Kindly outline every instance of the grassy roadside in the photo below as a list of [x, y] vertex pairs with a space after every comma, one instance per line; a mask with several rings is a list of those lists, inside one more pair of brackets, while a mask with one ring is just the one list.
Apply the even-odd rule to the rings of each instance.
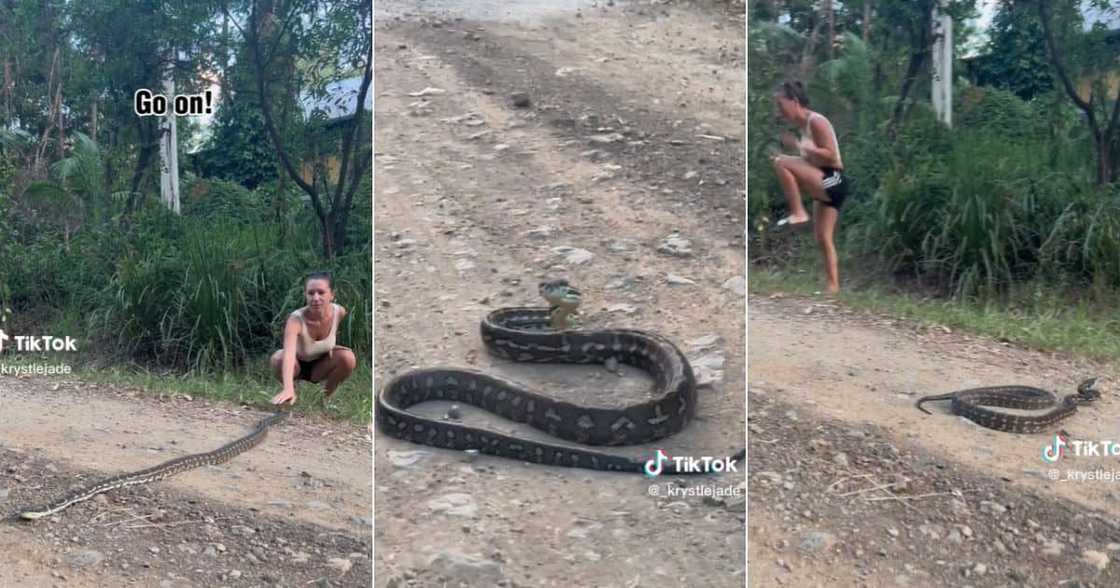
[[[77, 364], [72, 355], [58, 354], [5, 354], [2, 363], [9, 370], [19, 366], [70, 364], [72, 371], [69, 375], [40, 377], [61, 377], [100, 384], [134, 386], [151, 395], [186, 395], [194, 399], [205, 398], [211, 400], [250, 405], [265, 410], [271, 408], [270, 399], [280, 391], [280, 384], [273, 379], [264, 360], [238, 372], [177, 374], [158, 373], [139, 366], [98, 366]], [[351, 377], [338, 388], [325, 407], [321, 406], [322, 386], [302, 381], [297, 383], [297, 401], [292, 410], [308, 414], [314, 414], [365, 425], [371, 421], [372, 407], [372, 370], [359, 356], [359, 364]]]
[[[1120, 305], [1101, 301], [1104, 296], [1077, 301], [1051, 287], [1034, 285], [1022, 286], [1004, 302], [973, 300], [951, 300], [918, 294], [890, 284], [887, 279], [852, 267], [843, 267], [841, 271], [843, 290], [837, 301], [850, 308], [947, 327], [1039, 350], [1067, 353], [1095, 360], [1120, 361]], [[822, 271], [817, 257], [804, 255], [783, 267], [750, 266], [748, 283], [750, 295], [764, 297], [776, 293], [808, 297], [816, 295], [823, 287]]]

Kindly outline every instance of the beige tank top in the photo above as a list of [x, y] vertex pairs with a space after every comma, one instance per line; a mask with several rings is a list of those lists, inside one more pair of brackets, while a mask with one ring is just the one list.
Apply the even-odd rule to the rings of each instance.
[[332, 303], [332, 324], [329, 333], [324, 339], [318, 340], [312, 339], [303, 316], [304, 308], [294, 311], [292, 315], [299, 318], [303, 325], [297, 341], [296, 357], [302, 361], [310, 361], [328, 354], [336, 344], [336, 338], [337, 328], [341, 314], [341, 308], [338, 304]]
[[833, 138], [833, 142], [836, 146], [836, 157], [839, 169], [843, 167], [840, 151], [834, 128], [829, 120], [816, 112], [811, 112], [807, 118], [805, 126], [801, 133], [799, 144], [799, 149], [802, 157], [805, 158], [805, 147], [824, 147], [816, 145], [811, 131], [810, 124], [814, 117], [821, 117], [825, 122]]

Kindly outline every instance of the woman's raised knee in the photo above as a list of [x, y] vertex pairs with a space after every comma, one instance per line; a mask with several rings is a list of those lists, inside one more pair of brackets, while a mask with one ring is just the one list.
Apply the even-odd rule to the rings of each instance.
[[356, 367], [356, 358], [353, 352], [347, 349], [345, 350], [340, 350], [336, 351], [336, 356], [340, 366], [344, 367], [348, 371], [353, 371]]

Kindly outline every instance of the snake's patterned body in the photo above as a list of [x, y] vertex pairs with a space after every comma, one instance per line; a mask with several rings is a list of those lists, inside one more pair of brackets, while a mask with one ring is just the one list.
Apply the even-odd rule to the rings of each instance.
[[[1095, 387], [1095, 377], [1081, 382], [1076, 393], [1068, 395], [1060, 400], [1051, 392], [1035, 387], [1014, 385], [973, 388], [946, 394], [926, 396], [917, 401], [916, 407], [930, 415], [921, 405], [926, 402], [952, 400], [951, 411], [955, 414], [969, 419], [982, 426], [996, 430], [1015, 433], [1037, 433], [1074, 414], [1080, 404], [1096, 401], [1101, 395]], [[1035, 415], [1018, 415], [987, 409], [986, 406], [1034, 410], [1052, 409], [1044, 413]]]
[[286, 419], [289, 413], [285, 409], [259, 421], [253, 432], [210, 452], [183, 456], [137, 472], [123, 474], [99, 481], [64, 496], [44, 507], [25, 510], [19, 513], [20, 518], [27, 520], [39, 519], [59, 512], [75, 504], [89, 499], [99, 494], [120, 488], [158, 481], [183, 472], [203, 466], [221, 464], [254, 447], [264, 439], [270, 427]]
[[[473, 370], [461, 369], [419, 369], [397, 376], [383, 386], [376, 402], [376, 420], [383, 433], [411, 442], [450, 449], [466, 450], [549, 465], [626, 472], [642, 472], [645, 461], [574, 447], [536, 442], [460, 424], [424, 418], [407, 411], [410, 406], [434, 399], [467, 403], [514, 421], [525, 423], [558, 438], [592, 446], [615, 446], [651, 443], [679, 432], [695, 415], [697, 394], [694, 374], [688, 361], [675, 345], [661, 336], [640, 330], [616, 329], [589, 331], [567, 329], [565, 320], [578, 302], [580, 295], [563, 280], [541, 283], [541, 293], [553, 305], [549, 308], [527, 307], [502, 308], [490, 313], [481, 323], [481, 337], [490, 354], [520, 362], [591, 364], [604, 363], [611, 358], [647, 371], [656, 381], [651, 400], [621, 408], [591, 408], [543, 396], [510, 381]], [[662, 470], [662, 474], [686, 474], [671, 464]], [[742, 460], [744, 449], [730, 459]]]

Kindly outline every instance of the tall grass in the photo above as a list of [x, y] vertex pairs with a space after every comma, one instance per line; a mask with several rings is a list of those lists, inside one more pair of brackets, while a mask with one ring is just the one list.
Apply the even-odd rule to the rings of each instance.
[[133, 359], [192, 370], [232, 370], [247, 363], [252, 357], [271, 352], [279, 343], [279, 335], [289, 312], [303, 305], [303, 281], [308, 272], [321, 269], [334, 270], [337, 274], [335, 287], [338, 300], [351, 310], [341, 329], [341, 340], [361, 352], [370, 349], [368, 319], [369, 279], [362, 280], [360, 253], [338, 259], [328, 268], [317, 256], [314, 232], [298, 232], [278, 248], [275, 224], [246, 225], [231, 221], [220, 221], [210, 225], [190, 224], [176, 247], [134, 252], [120, 260], [118, 269], [104, 290], [90, 320], [90, 334]]

